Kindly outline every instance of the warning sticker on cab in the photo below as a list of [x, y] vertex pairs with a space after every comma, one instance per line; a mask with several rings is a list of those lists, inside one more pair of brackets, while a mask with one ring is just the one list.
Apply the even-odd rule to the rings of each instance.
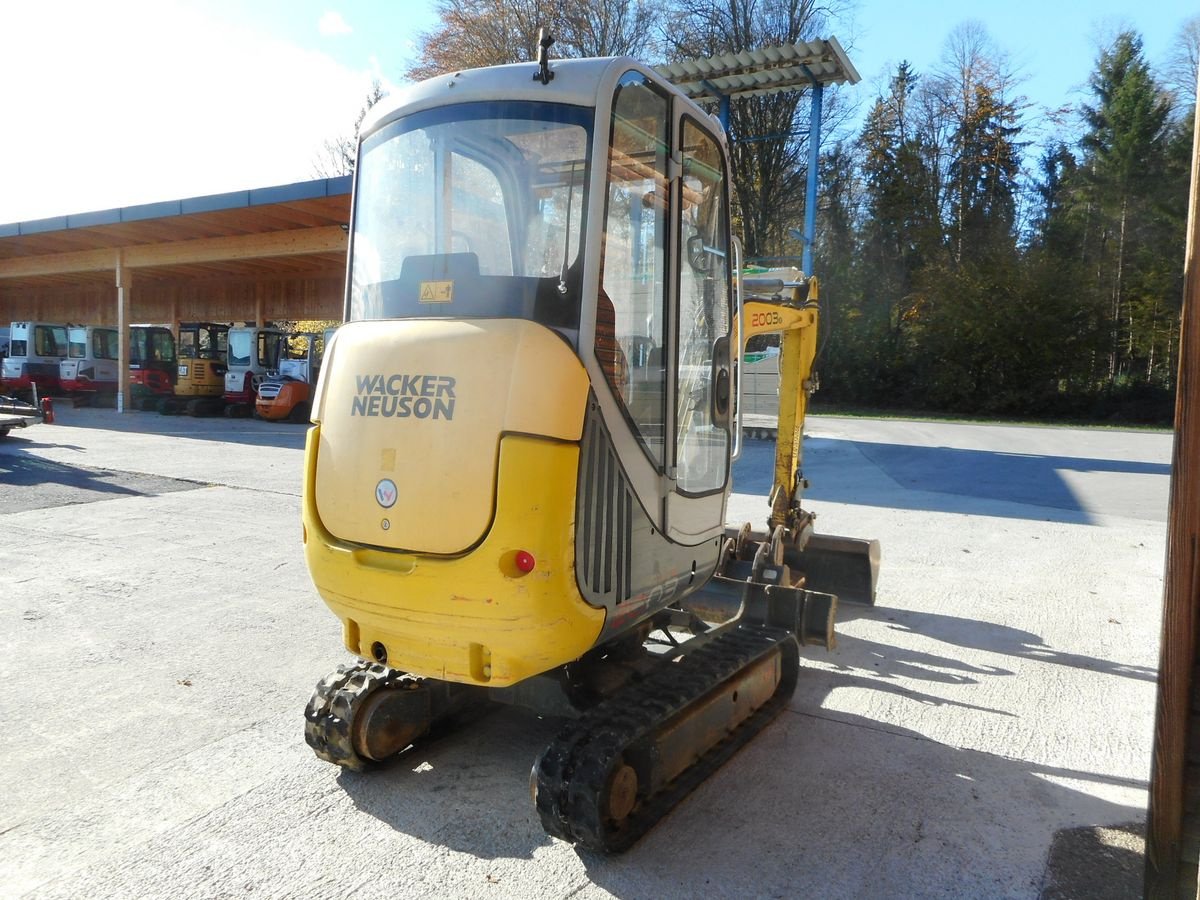
[[420, 285], [419, 299], [420, 303], [448, 303], [452, 301], [454, 281], [422, 281]]

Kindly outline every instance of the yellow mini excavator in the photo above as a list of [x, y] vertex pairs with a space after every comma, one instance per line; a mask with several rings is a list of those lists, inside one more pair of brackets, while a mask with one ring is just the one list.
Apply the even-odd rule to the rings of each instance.
[[[356, 174], [345, 322], [330, 343], [316, 389], [306, 449], [303, 507], [305, 555], [317, 591], [343, 624], [343, 645], [360, 659], [321, 680], [306, 710], [305, 738], [320, 758], [356, 770], [403, 752], [444, 723], [469, 721], [469, 711], [489, 701], [516, 704], [566, 719], [561, 731], [534, 763], [531, 782], [537, 814], [549, 834], [600, 852], [625, 849], [786, 705], [797, 681], [801, 645], [832, 646], [836, 597], [872, 602], [879, 550], [874, 542], [818, 536], [801, 504], [800, 442], [818, 321], [816, 281], [791, 268], [739, 279], [730, 229], [729, 159], [720, 124], [655, 71], [627, 58], [546, 62], [461, 72], [414, 85], [364, 127]], [[738, 363], [747, 338], [780, 331], [781, 400], [774, 488], [765, 527], [726, 529], [726, 506], [738, 441]]]

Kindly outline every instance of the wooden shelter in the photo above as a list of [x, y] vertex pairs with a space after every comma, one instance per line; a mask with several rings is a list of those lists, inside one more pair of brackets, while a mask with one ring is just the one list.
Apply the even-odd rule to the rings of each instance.
[[135, 322], [167, 324], [175, 328], [180, 321], [332, 320], [341, 319], [352, 180], [342, 177], [4, 225], [0, 225], [0, 322], [35, 320], [117, 326], [123, 336], [121, 372], [126, 372], [128, 325]]

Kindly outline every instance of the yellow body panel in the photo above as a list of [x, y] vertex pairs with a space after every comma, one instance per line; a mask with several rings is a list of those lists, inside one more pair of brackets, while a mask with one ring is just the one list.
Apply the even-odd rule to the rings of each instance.
[[323, 367], [313, 419], [322, 424], [316, 456], [315, 506], [326, 529], [342, 540], [393, 550], [448, 555], [463, 553], [483, 539], [492, 521], [497, 495], [497, 466], [502, 434], [522, 433], [576, 442], [581, 438], [588, 387], [587, 373], [567, 342], [545, 327], [521, 320], [391, 320], [354, 322], [342, 326]]
[[[574, 510], [579, 454], [578, 444], [508, 433], [500, 442], [495, 515], [483, 541], [466, 556], [448, 559], [366, 548], [335, 539], [320, 520], [316, 500], [324, 441], [320, 423], [307, 433], [303, 510], [306, 558], [313, 580], [323, 599], [343, 622], [345, 647], [362, 658], [378, 658], [376, 643], [385, 648], [387, 666], [426, 677], [498, 687], [508, 685], [576, 659], [593, 646], [604, 624], [605, 610], [590, 607], [579, 594], [575, 579]], [[537, 563], [531, 572], [521, 573], [514, 560], [519, 550], [530, 552]]]
[[[174, 391], [177, 396], [186, 397], [203, 397], [220, 396], [224, 393], [225, 381], [223, 372], [225, 363], [204, 358], [189, 358], [182, 358], [178, 364], [178, 376]], [[221, 367], [222, 373], [218, 375], [217, 366]]]

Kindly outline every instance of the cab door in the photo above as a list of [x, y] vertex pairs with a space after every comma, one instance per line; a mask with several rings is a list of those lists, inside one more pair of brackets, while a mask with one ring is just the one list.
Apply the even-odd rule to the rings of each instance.
[[732, 310], [727, 162], [720, 141], [704, 123], [687, 113], [676, 118], [675, 136], [676, 177], [673, 194], [673, 269], [672, 300], [674, 331], [672, 342], [675, 375], [670, 405], [672, 426], [669, 442], [671, 487], [666, 506], [666, 532], [672, 540], [692, 544], [723, 535], [730, 474], [733, 386]]
[[[584, 353], [588, 366], [598, 368], [601, 378], [593, 378], [598, 402], [622, 473], [655, 533], [664, 533], [669, 470], [673, 460], [671, 413], [673, 375], [670, 319], [672, 296], [670, 249], [672, 242], [671, 189], [671, 98], [669, 92], [643, 73], [631, 69], [619, 79], [612, 101], [605, 177], [592, 353]], [[647, 538], [639, 531], [637, 539], [644, 544]]]
[[633, 70], [620, 79], [613, 99], [603, 232], [595, 322], [594, 358], [609, 389], [600, 400], [623, 471], [654, 527], [673, 543], [695, 546], [722, 535], [729, 474], [731, 390], [730, 331], [731, 324], [727, 166], [719, 140], [697, 117], [677, 111], [670, 92]]

